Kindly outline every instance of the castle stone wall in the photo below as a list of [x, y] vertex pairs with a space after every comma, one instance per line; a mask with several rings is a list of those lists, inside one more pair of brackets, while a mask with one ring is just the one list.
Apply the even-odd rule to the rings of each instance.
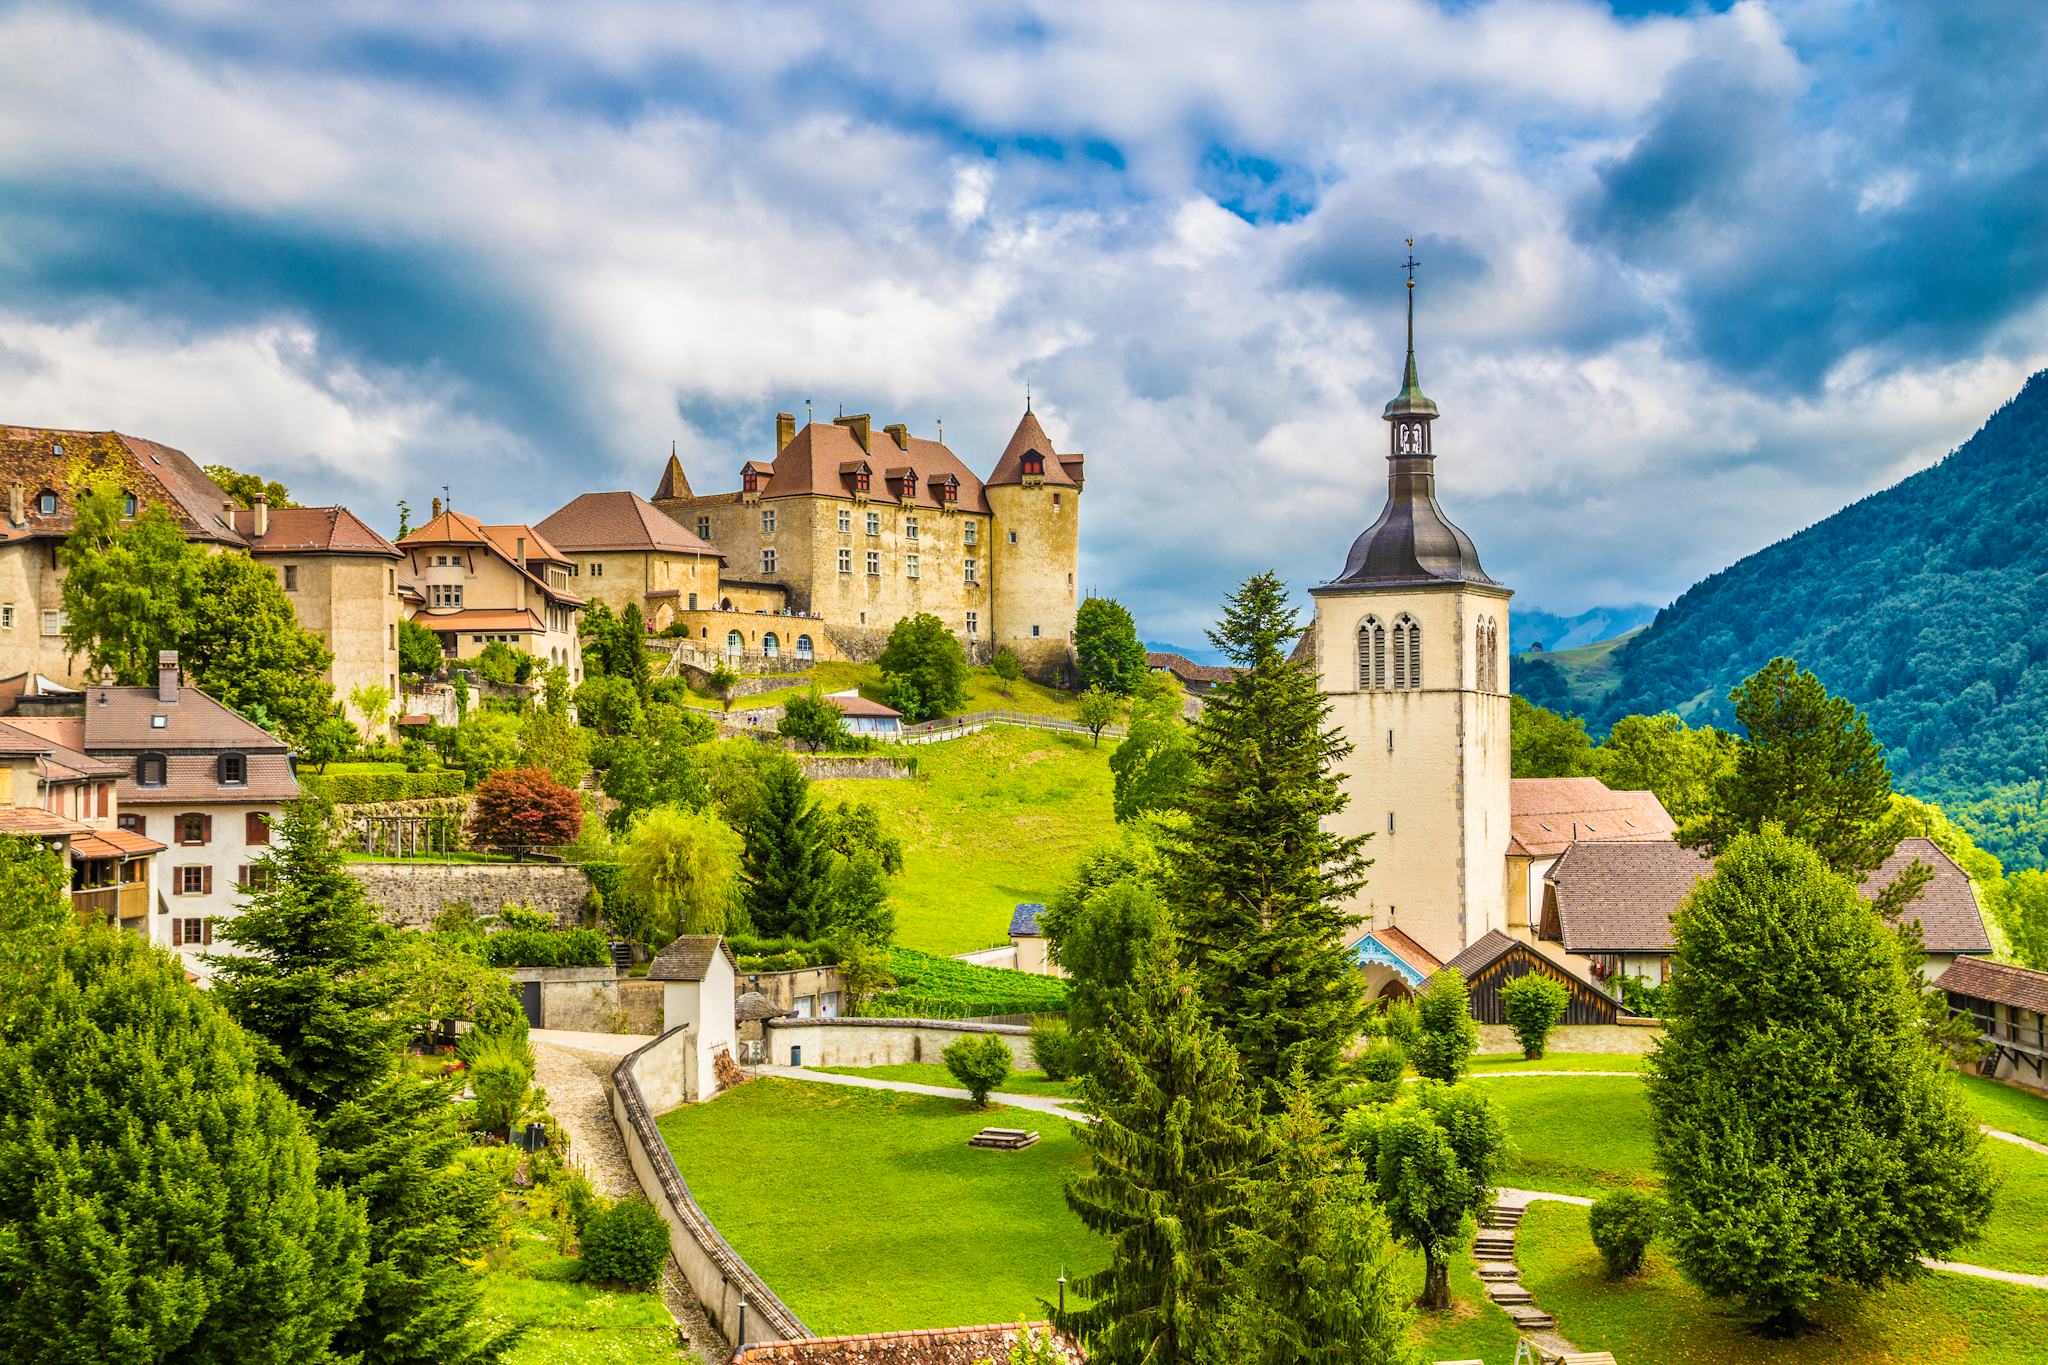
[[404, 927], [427, 927], [446, 905], [465, 904], [478, 913], [494, 912], [511, 903], [551, 913], [561, 927], [578, 924], [590, 885], [580, 866], [553, 864], [444, 864], [417, 862], [391, 863], [357, 862], [346, 866], [389, 922]]

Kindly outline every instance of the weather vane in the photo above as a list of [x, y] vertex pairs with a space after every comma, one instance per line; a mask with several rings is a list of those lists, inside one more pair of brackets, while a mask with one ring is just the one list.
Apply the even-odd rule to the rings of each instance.
[[1413, 254], [1414, 239], [1411, 237], [1405, 240], [1408, 250], [1407, 259], [1401, 263], [1408, 273], [1407, 288], [1414, 289], [1414, 270], [1420, 264]]

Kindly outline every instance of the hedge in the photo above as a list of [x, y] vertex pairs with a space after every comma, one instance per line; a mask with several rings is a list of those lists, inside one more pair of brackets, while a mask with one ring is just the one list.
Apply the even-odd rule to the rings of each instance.
[[367, 804], [462, 795], [464, 788], [464, 773], [456, 769], [437, 769], [419, 772], [402, 771], [318, 773], [301, 772], [298, 777], [302, 787], [310, 794], [321, 796], [335, 805]]
[[735, 954], [738, 972], [745, 973], [773, 972], [834, 965], [838, 959], [837, 949], [826, 940], [806, 940], [792, 936], [765, 938], [746, 935], [734, 935], [728, 937], [728, 946]]
[[605, 937], [595, 929], [576, 928], [564, 931], [544, 930], [506, 930], [488, 935], [482, 940], [487, 965], [500, 968], [585, 967], [611, 966], [612, 959]]
[[899, 986], [879, 994], [862, 1004], [862, 1015], [872, 1017], [958, 1019], [1005, 1015], [1050, 1014], [1065, 1012], [1067, 985], [1065, 979], [973, 964], [901, 948], [890, 948], [890, 958]]

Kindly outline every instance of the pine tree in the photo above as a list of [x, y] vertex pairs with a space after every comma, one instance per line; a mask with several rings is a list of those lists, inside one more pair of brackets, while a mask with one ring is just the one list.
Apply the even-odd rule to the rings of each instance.
[[1339, 731], [1327, 725], [1329, 709], [1312, 673], [1287, 657], [1301, 631], [1280, 579], [1262, 573], [1234, 592], [1211, 639], [1230, 661], [1234, 678], [1210, 692], [1194, 736], [1199, 770], [1182, 803], [1190, 824], [1180, 841], [1172, 899], [1181, 915], [1192, 967], [1207, 1007], [1241, 1059], [1247, 1085], [1264, 1108], [1278, 1105], [1278, 1087], [1298, 1065], [1319, 1090], [1330, 1086], [1346, 1048], [1360, 1033], [1365, 1007], [1357, 973], [1346, 951], [1347, 918], [1341, 903], [1363, 883], [1363, 840], [1329, 834], [1323, 822], [1347, 803], [1335, 765], [1351, 750]]
[[1075, 1283], [1088, 1305], [1059, 1314], [1056, 1325], [1087, 1344], [1091, 1360], [1103, 1365], [1182, 1365], [1211, 1358], [1225, 1242], [1239, 1202], [1238, 1184], [1257, 1154], [1259, 1138], [1229, 1045], [1204, 1016], [1190, 974], [1162, 954], [1151, 957], [1098, 1031], [1096, 1070], [1082, 1081], [1095, 1121], [1076, 1130], [1092, 1161], [1089, 1174], [1069, 1180], [1066, 1199], [1085, 1225], [1111, 1240], [1110, 1264]]
[[131, 934], [76, 925], [8, 932], [10, 957], [25, 934], [42, 934], [46, 967], [12, 996], [0, 1034], [0, 1291], [0, 1359], [86, 1365], [109, 1361], [176, 1361], [207, 1365], [289, 1365], [336, 1360], [330, 1341], [352, 1316], [363, 1292], [364, 1219], [342, 1192], [320, 1186], [317, 1148], [300, 1111], [259, 1071], [247, 1040], [210, 995], [190, 987], [172, 961]]
[[1940, 1256], [1973, 1236], [1990, 1210], [1991, 1185], [1974, 1122], [1945, 1061], [1923, 1029], [1920, 992], [1903, 959], [1902, 941], [1847, 879], [1831, 872], [1807, 845], [1769, 827], [1734, 841], [1676, 915], [1666, 1036], [1651, 1061], [1652, 1136], [1670, 1210], [1665, 1225], [1672, 1251], [1686, 1275], [1712, 1296], [1735, 1299], [1774, 1331], [1798, 1331], [1827, 1284], [1874, 1286], [1915, 1273], [1921, 1256]]
[[231, 1015], [256, 1038], [264, 1068], [295, 1100], [320, 1117], [374, 1087], [392, 1067], [402, 1041], [388, 1008], [394, 987], [379, 970], [393, 950], [389, 931], [346, 868], [330, 827], [331, 808], [315, 797], [289, 804], [273, 826], [270, 850], [260, 861], [239, 915], [216, 932], [242, 953], [221, 956], [215, 965], [214, 990]]
[[1416, 1355], [1405, 1339], [1409, 1320], [1394, 1286], [1394, 1256], [1386, 1215], [1376, 1202], [1370, 1181], [1342, 1149], [1310, 1090], [1298, 1077], [1284, 1090], [1282, 1110], [1269, 1122], [1271, 1156], [1249, 1185], [1240, 1224], [1233, 1232], [1222, 1322], [1226, 1358], [1236, 1365], [1347, 1365], [1368, 1361], [1383, 1365], [1407, 1365]]
[[784, 756], [763, 771], [759, 795], [744, 833], [746, 842], [742, 862], [746, 906], [755, 932], [769, 937], [789, 933], [812, 937], [821, 929], [830, 893], [829, 831], [822, 827], [819, 812], [809, 797], [809, 783], [799, 766]]

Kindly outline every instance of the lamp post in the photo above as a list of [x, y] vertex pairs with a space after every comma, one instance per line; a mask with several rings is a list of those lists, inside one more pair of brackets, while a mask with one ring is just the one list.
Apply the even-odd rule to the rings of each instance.
[[1065, 1291], [1067, 1280], [1062, 1266], [1057, 1282], [1058, 1286], [1058, 1309], [1061, 1316], [1065, 1315]]

